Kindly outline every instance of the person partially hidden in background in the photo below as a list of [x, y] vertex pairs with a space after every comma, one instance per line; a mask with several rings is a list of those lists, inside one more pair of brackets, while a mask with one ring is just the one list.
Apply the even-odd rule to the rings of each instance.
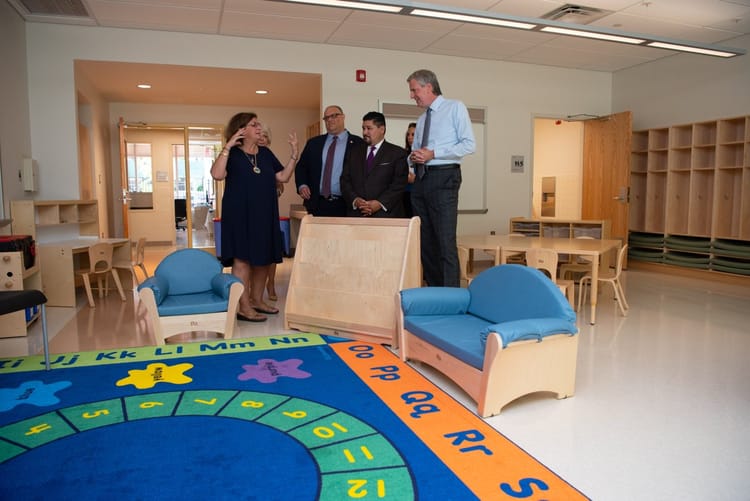
[[298, 156], [298, 143], [296, 133], [289, 133], [289, 142], [291, 149], [289, 161], [284, 166], [267, 147], [261, 146], [262, 126], [254, 112], [241, 112], [231, 118], [225, 130], [226, 145], [211, 166], [211, 176], [217, 180], [226, 180], [222, 203], [221, 259], [223, 266], [232, 266], [232, 274], [241, 279], [245, 288], [240, 299], [238, 320], [260, 322], [268, 319], [262, 314], [277, 314], [279, 310], [262, 301], [270, 263], [281, 263], [283, 245], [279, 217], [277, 182], [286, 183], [292, 177]]
[[405, 148], [409, 155], [408, 160], [409, 166], [408, 183], [405, 190], [403, 201], [404, 205], [405, 217], [410, 218], [414, 216], [411, 200], [411, 195], [413, 184], [416, 179], [416, 175], [411, 158], [411, 154], [413, 147], [414, 136], [416, 129], [416, 122], [412, 122], [408, 124], [405, 134]]
[[341, 192], [340, 179], [343, 168], [343, 161], [346, 153], [353, 145], [362, 144], [362, 139], [358, 136], [349, 133], [345, 126], [345, 116], [341, 107], [336, 105], [325, 107], [323, 119], [327, 133], [309, 139], [304, 147], [295, 172], [295, 180], [298, 193], [302, 198], [307, 212], [316, 216], [345, 217], [347, 208]]
[[403, 204], [404, 193], [407, 183], [408, 172], [407, 151], [399, 146], [385, 141], [386, 126], [384, 114], [372, 110], [363, 116], [362, 133], [364, 143], [355, 145], [347, 151], [344, 161], [341, 183], [342, 194], [347, 205], [347, 215], [351, 216], [399, 218], [405, 215]]
[[[268, 295], [268, 299], [272, 301], [278, 301], [278, 296], [275, 287], [275, 280], [277, 263], [273, 262], [269, 265], [267, 282], [265, 287]], [[272, 137], [271, 129], [266, 125], [262, 123], [261, 132], [261, 137], [258, 143], [259, 146], [270, 148]], [[284, 183], [276, 181], [277, 195], [279, 197], [284, 193]]]

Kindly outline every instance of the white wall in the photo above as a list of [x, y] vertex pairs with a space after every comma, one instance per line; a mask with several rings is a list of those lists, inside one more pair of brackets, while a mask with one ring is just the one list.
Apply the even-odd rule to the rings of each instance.
[[[613, 73], [613, 110], [617, 112], [630, 110], [633, 114], [633, 129], [637, 130], [728, 118], [750, 114], [750, 54], [729, 59], [685, 54], [678, 54], [670, 57]], [[723, 42], [722, 45], [747, 49], [750, 53], [750, 35]]]
[[[462, 99], [467, 105], [487, 108], [487, 183], [488, 213], [481, 215], [460, 215], [458, 233], [473, 233], [493, 230], [506, 231], [510, 216], [531, 214], [531, 167], [522, 174], [510, 174], [510, 155], [531, 156], [534, 116], [563, 116], [583, 113], [606, 114], [611, 112], [611, 74], [605, 73], [432, 55], [280, 41], [163, 32], [40, 24], [27, 25], [32, 152], [39, 161], [41, 177], [39, 198], [76, 198], [78, 193], [73, 70], [73, 59], [108, 60], [321, 73], [320, 61], [331, 61], [322, 71], [322, 102], [342, 104], [347, 114], [349, 130], [359, 131], [359, 119], [366, 111], [377, 109], [379, 101], [410, 103], [405, 79], [415, 68], [426, 67], [437, 72], [445, 97]], [[368, 71], [368, 83], [354, 82], [355, 69], [363, 67]]]
[[26, 63], [26, 33], [24, 21], [7, 2], [0, 2], [0, 59], [2, 66], [0, 73], [0, 133], [0, 179], [2, 187], [0, 215], [9, 216], [10, 201], [16, 199], [33, 198], [33, 194], [24, 192], [19, 176], [23, 158], [31, 158]]

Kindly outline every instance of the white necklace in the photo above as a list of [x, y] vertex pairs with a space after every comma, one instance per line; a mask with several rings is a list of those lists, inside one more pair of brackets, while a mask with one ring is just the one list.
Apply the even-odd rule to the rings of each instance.
[[258, 165], [257, 160], [257, 153], [251, 155], [243, 150], [243, 152], [248, 160], [252, 167], [252, 171], [256, 174], [260, 174], [261, 170]]

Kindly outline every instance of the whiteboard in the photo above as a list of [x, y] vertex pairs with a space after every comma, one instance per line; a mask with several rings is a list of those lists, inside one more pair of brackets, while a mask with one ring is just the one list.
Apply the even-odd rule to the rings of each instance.
[[[458, 213], [487, 213], [486, 200], [486, 162], [485, 155], [486, 125], [482, 122], [475, 121], [475, 109], [470, 109], [470, 116], [472, 116], [472, 126], [476, 143], [476, 152], [472, 155], [464, 157], [461, 163], [462, 184], [459, 193]], [[392, 143], [403, 147], [405, 143], [405, 133], [410, 122], [415, 122], [422, 110], [414, 106], [409, 106], [418, 110], [416, 115], [412, 117], [403, 117], [402, 111], [406, 105], [398, 105], [400, 112], [393, 114], [401, 116], [388, 116], [389, 105], [384, 103], [383, 108], [387, 111], [382, 111], [386, 117], [386, 140]], [[482, 110], [482, 116], [484, 116], [484, 110]]]

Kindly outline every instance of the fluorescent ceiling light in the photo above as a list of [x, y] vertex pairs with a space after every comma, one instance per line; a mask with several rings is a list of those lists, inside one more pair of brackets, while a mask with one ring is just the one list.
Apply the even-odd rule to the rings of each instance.
[[742, 49], [667, 38], [604, 28], [561, 22], [555, 20], [515, 16], [486, 11], [467, 9], [455, 6], [447, 6], [413, 2], [405, 0], [372, 0], [368, 2], [361, 2], [354, 0], [275, 0], [281, 2], [307, 4], [361, 10], [376, 11], [441, 19], [451, 21], [489, 25], [497, 27], [538, 31], [634, 45], [646, 46], [678, 51], [722, 57], [731, 57], [746, 54], [746, 50]]
[[731, 52], [697, 47], [693, 47], [684, 45], [654, 41], [647, 44], [648, 46], [660, 48], [701, 54], [722, 57], [732, 57], [738, 55], [738, 54]]
[[268, 91], [266, 90], [256, 90], [255, 93], [261, 95], [263, 95], [268, 94]]
[[507, 20], [485, 17], [429, 10], [419, 9], [415, 9], [409, 14], [420, 16], [457, 21], [493, 25], [513, 28], [530, 30], [537, 26], [532, 24]]
[[334, 7], [339, 7], [363, 10], [370, 10], [384, 12], [397, 13], [401, 11], [403, 7], [397, 6], [387, 5], [353, 1], [339, 0], [285, 0], [289, 2], [310, 4]]
[[137, 87], [141, 89], [150, 89], [151, 87], [151, 85], [149, 84], [145, 84], [145, 83], [143, 84], [138, 84]]
[[646, 41], [645, 39], [641, 39], [603, 33], [557, 27], [553, 26], [544, 26], [540, 31], [580, 37], [590, 38], [609, 41], [632, 44], [640, 44]]

